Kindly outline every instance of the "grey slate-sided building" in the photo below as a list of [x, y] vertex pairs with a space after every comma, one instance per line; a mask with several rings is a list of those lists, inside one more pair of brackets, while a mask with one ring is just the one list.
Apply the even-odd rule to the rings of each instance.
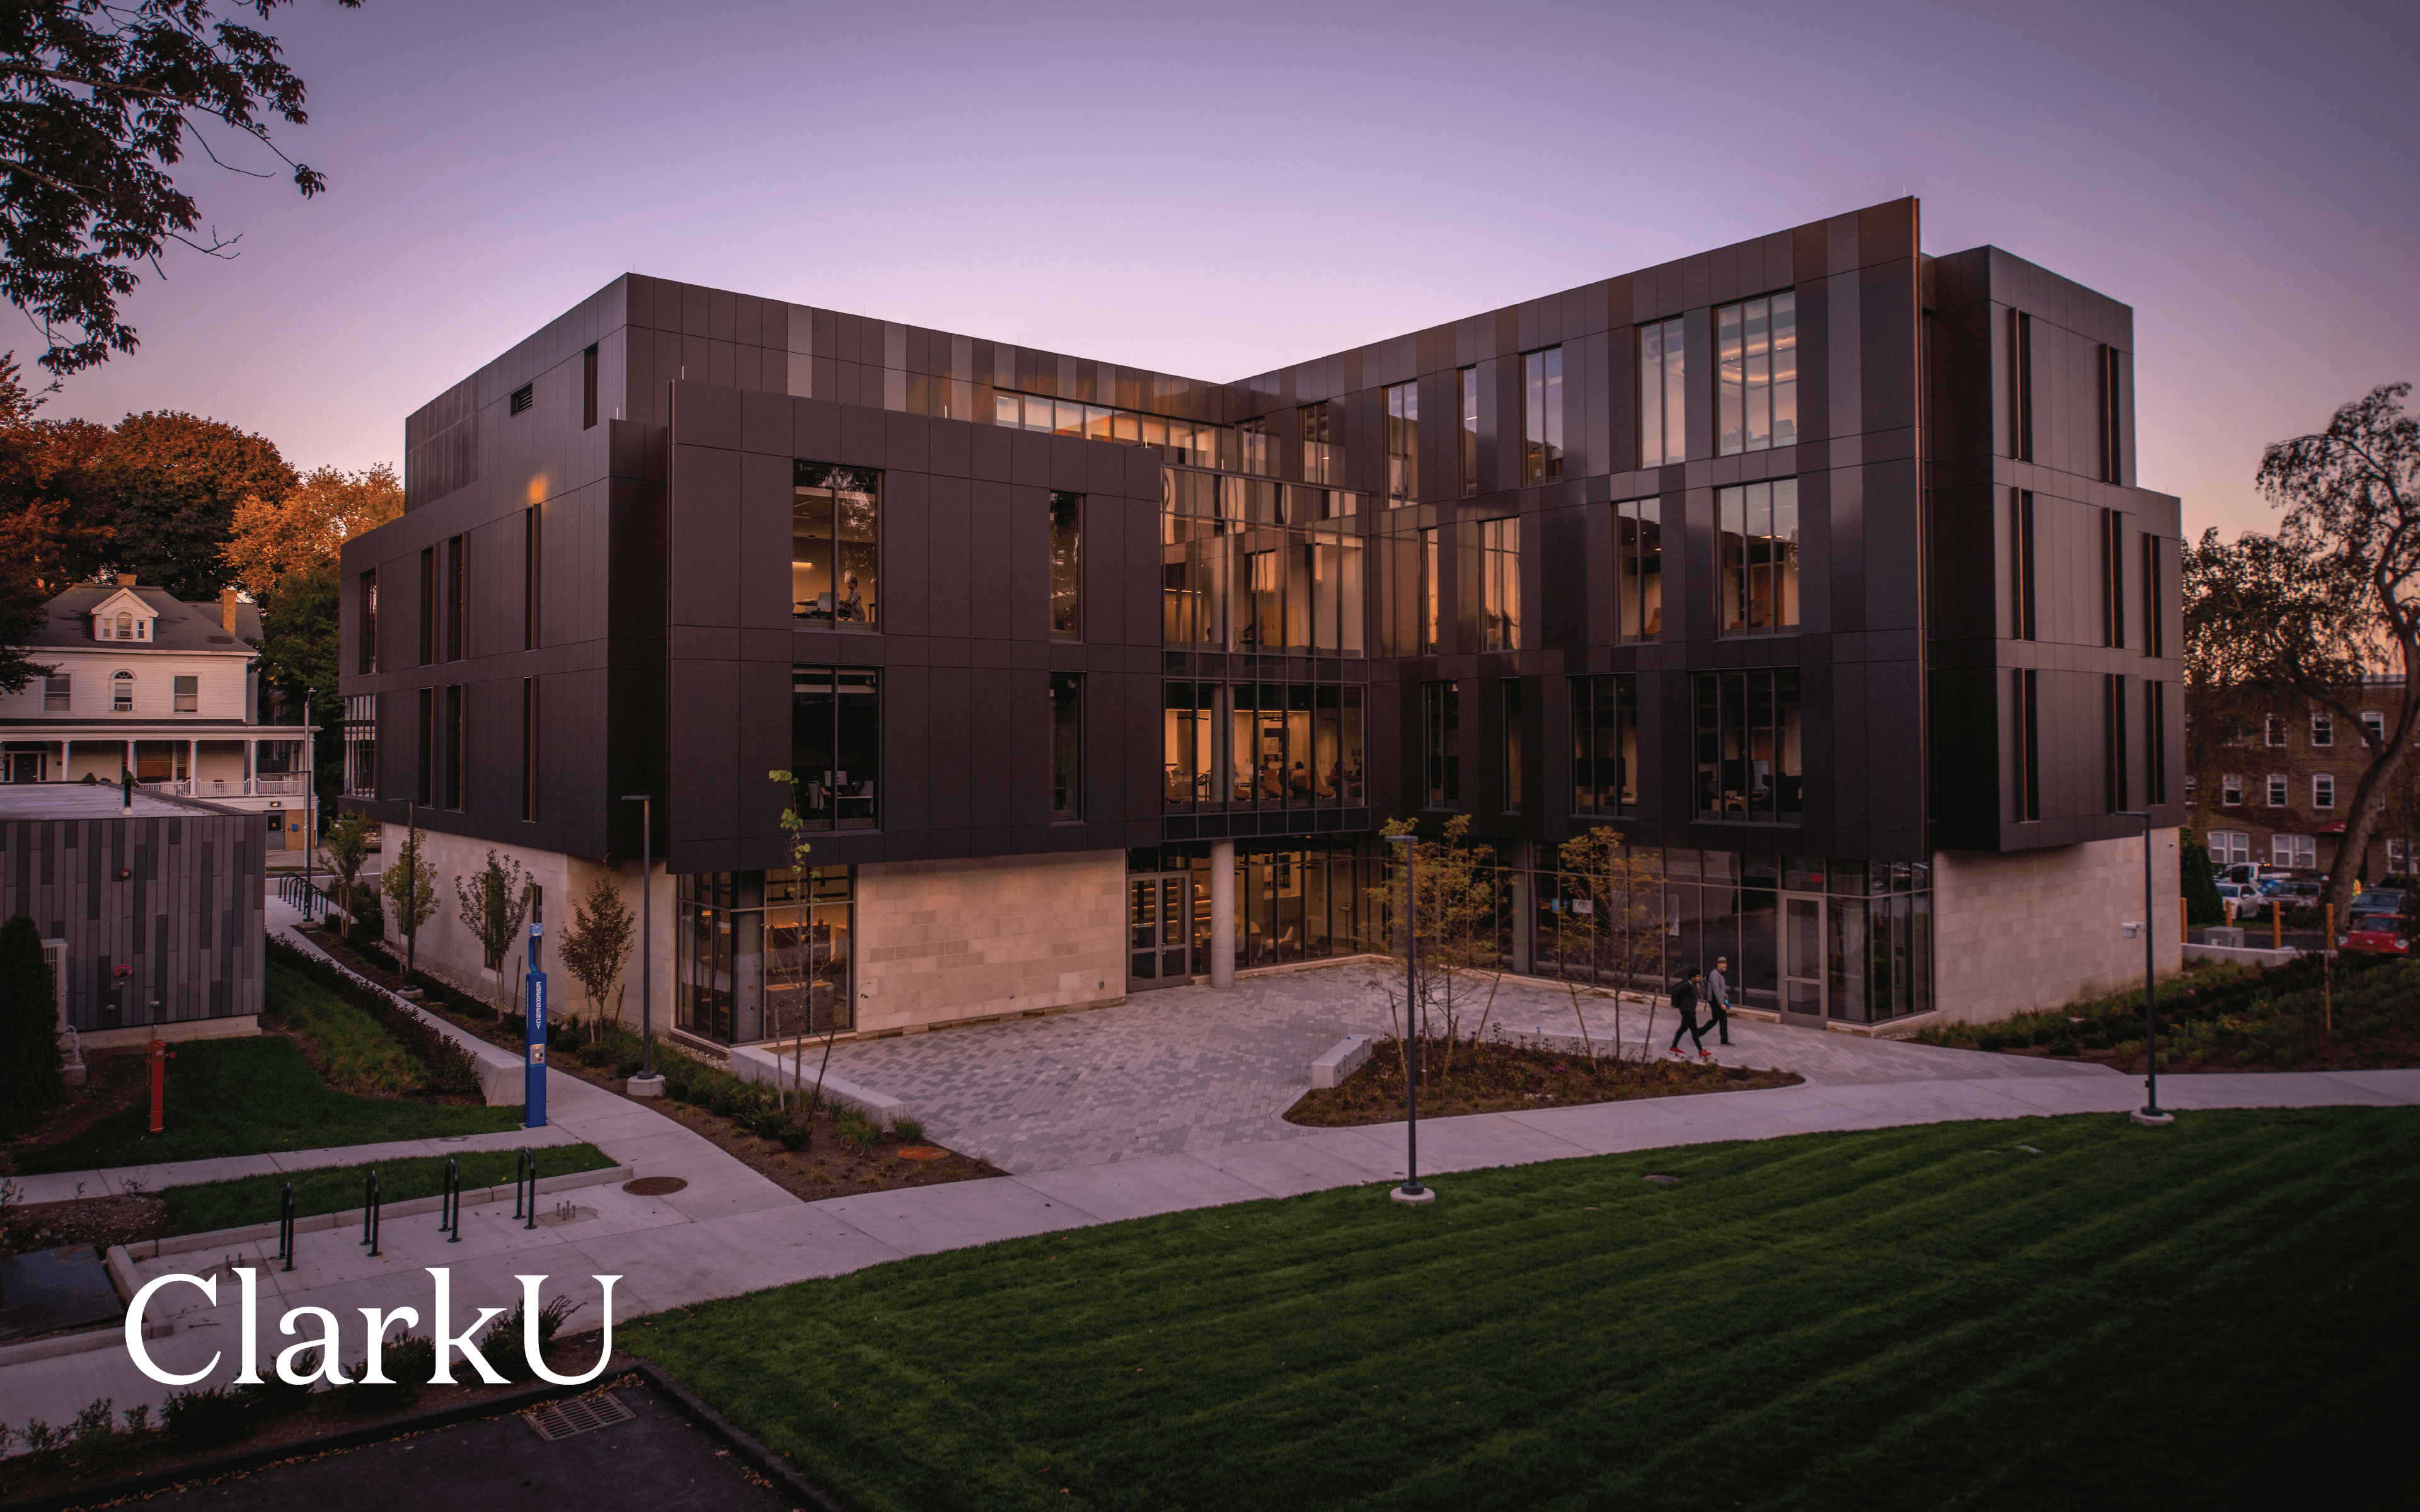
[[[2143, 811], [2173, 901], [2182, 780], [2176, 655], [2179, 501], [2134, 486], [2130, 310], [1994, 248], [1927, 257], [1906, 199], [1225, 384], [636, 276], [617, 280], [410, 417], [406, 516], [345, 548], [350, 804], [399, 823], [415, 802], [440, 872], [466, 874], [495, 848], [533, 869], [551, 929], [597, 875], [635, 889], [640, 792], [656, 794], [659, 990], [688, 1033], [731, 1042], [810, 1020], [872, 1033], [1111, 999], [1143, 987], [1354, 950], [1372, 934], [1378, 823], [1462, 812], [1512, 867], [1503, 949], [1518, 970], [1561, 969], [1553, 847], [1587, 825], [1612, 825], [1659, 869], [1670, 967], [1730, 956], [1745, 1005], [1858, 1027], [2055, 1002], [2140, 969], [2118, 925], [2139, 918]], [[424, 931], [420, 954], [467, 977], [489, 968], [447, 916]], [[793, 877], [779, 816], [795, 802], [811, 831], [811, 872]]]

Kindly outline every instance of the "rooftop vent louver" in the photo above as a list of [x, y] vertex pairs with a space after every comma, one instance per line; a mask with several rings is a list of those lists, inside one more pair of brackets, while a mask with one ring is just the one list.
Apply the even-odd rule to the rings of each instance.
[[525, 384], [511, 394], [509, 405], [511, 414], [518, 415], [531, 409], [534, 403], [534, 384]]

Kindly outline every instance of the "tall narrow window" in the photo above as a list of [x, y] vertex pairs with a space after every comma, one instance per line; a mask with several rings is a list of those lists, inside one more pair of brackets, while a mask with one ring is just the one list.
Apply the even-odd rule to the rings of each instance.
[[1223, 797], [1218, 787], [1216, 683], [1170, 682], [1164, 686], [1163, 766], [1165, 780], [1164, 803], [1171, 809], [1188, 809], [1198, 804], [1218, 804]]
[[2100, 545], [2104, 645], [2121, 649], [2125, 643], [2125, 576], [2122, 568], [2125, 516], [2115, 509], [2101, 511]]
[[879, 575], [880, 471], [800, 460], [794, 468], [792, 587], [794, 618], [810, 624], [843, 628], [879, 628], [877, 579]]
[[2010, 529], [2010, 559], [2012, 570], [2012, 637], [2028, 640], [2037, 639], [2034, 515], [2034, 497], [2029, 490], [2011, 490]]
[[1273, 440], [1266, 416], [1242, 421], [1235, 428], [1238, 440], [1240, 471], [1261, 477], [1275, 473]]
[[1574, 813], [1619, 816], [1636, 814], [1638, 798], [1638, 724], [1637, 678], [1634, 673], [1574, 678]]
[[112, 672], [109, 679], [109, 712], [113, 714], [132, 714], [134, 710], [134, 674], [131, 672]]
[[2009, 392], [2010, 455], [2019, 461], [2034, 460], [2032, 394], [2031, 331], [2029, 315], [2012, 309], [2009, 313]]
[[1081, 758], [1080, 676], [1075, 673], [1054, 672], [1049, 677], [1049, 816], [1054, 823], [1080, 820], [1080, 773]]
[[792, 770], [796, 783], [797, 811], [811, 829], [873, 829], [877, 824], [879, 738], [878, 672], [873, 670], [811, 666], [793, 666]]
[[2267, 807], [2283, 808], [2289, 805], [2289, 778], [2285, 774], [2269, 774], [2265, 779], [2265, 795]]
[[1489, 652], [1519, 649], [1521, 623], [1519, 519], [1514, 517], [1484, 521], [1480, 524], [1483, 582], [1483, 614], [1481, 627], [1481, 649]]
[[198, 713], [198, 677], [194, 675], [176, 675], [173, 680], [172, 695], [174, 713]]
[[1798, 498], [1796, 479], [1786, 479], [1717, 489], [1717, 627], [1721, 635], [1769, 634], [1794, 630], [1799, 622]]
[[2098, 350], [2099, 405], [2102, 481], [2122, 485], [2122, 360], [2118, 349], [2104, 344]]
[[415, 795], [418, 802], [425, 806], [433, 806], [439, 732], [436, 716], [435, 689], [424, 687], [418, 690]]
[[360, 574], [358, 615], [358, 650], [357, 671], [365, 675], [378, 671], [378, 631], [379, 627], [378, 574], [374, 568]]
[[377, 759], [377, 695], [350, 695], [344, 700], [344, 795], [350, 797], [374, 799], [380, 796]]
[[438, 574], [435, 547], [423, 548], [420, 555], [419, 665], [428, 665], [438, 661]]
[[1442, 566], [1439, 528], [1431, 527], [1421, 530], [1421, 589], [1419, 654], [1436, 655], [1440, 644], [1440, 579]]
[[2221, 780], [2221, 805], [2230, 807], [2241, 806], [2243, 802], [2243, 778], [2239, 774], [2223, 774]]
[[2156, 657], [2164, 656], [2164, 634], [2162, 594], [2162, 551], [2160, 538], [2148, 532], [2139, 535], [2142, 588], [2142, 642], [2146, 656]]
[[2145, 685], [2146, 780], [2146, 805], [2158, 805], [2167, 802], [2165, 762], [2165, 683], [2147, 681]]
[[1788, 291], [1719, 308], [1716, 315], [1718, 380], [1717, 455], [1731, 455], [1793, 444], [1796, 440], [1794, 292]]
[[2038, 674], [2034, 670], [2019, 669], [2013, 674], [2014, 696], [2012, 712], [2014, 803], [2012, 815], [2017, 822], [2039, 821], [2042, 815], [2040, 807]]
[[2333, 714], [2325, 710], [2314, 710], [2311, 715], [2310, 744], [2316, 748], [2332, 748], [2334, 743], [2334, 726]]
[[2374, 749], [2383, 749], [2386, 738], [2383, 714], [2380, 710], [2364, 710], [2359, 713], [2359, 721], [2365, 733], [2366, 746]]
[[1520, 679], [1507, 678], [1500, 681], [1501, 740], [1500, 754], [1505, 812], [1516, 813], [1522, 810], [1524, 798], [1522, 695]]
[[1557, 480], [1563, 475], [1564, 427], [1562, 351], [1559, 347], [1524, 355], [1522, 482], [1526, 485]]
[[1049, 502], [1050, 627], [1053, 638], [1072, 640], [1081, 639], [1081, 542], [1084, 496], [1069, 492], [1052, 492]]
[[1698, 674], [1697, 680], [1697, 811], [1702, 819], [1799, 824], [1803, 810], [1802, 730], [1798, 669], [1785, 669]]
[[539, 727], [537, 680], [533, 677], [521, 680], [521, 757], [520, 818], [525, 822], [535, 822], [537, 817], [537, 784]]
[[1623, 643], [1659, 639], [1662, 628], [1660, 539], [1660, 501], [1654, 498], [1622, 501], [1616, 505], [1616, 614], [1617, 639]]
[[1457, 369], [1457, 450], [1458, 493], [1465, 496], [1477, 492], [1479, 485], [1479, 452], [1480, 414], [1478, 371], [1475, 366]]
[[444, 660], [463, 660], [467, 656], [467, 595], [465, 591], [467, 577], [466, 537], [458, 534], [447, 542], [443, 611], [445, 626]]
[[536, 649], [540, 643], [541, 589], [543, 580], [542, 516], [540, 508], [533, 504], [524, 511], [524, 545], [523, 630], [524, 649]]
[[1335, 451], [1332, 433], [1333, 420], [1330, 406], [1324, 402], [1302, 407], [1298, 411], [1301, 434], [1303, 479], [1307, 484], [1325, 485], [1339, 481], [1334, 476]]
[[1424, 783], [1427, 808], [1450, 808], [1459, 805], [1458, 682], [1428, 682], [1422, 685], [1424, 734]]
[[598, 405], [598, 367], [599, 347], [592, 344], [582, 351], [583, 428], [594, 428], [597, 422]]
[[2129, 810], [2129, 800], [2126, 698], [2125, 680], [2122, 675], [2112, 674], [2104, 677], [2105, 717], [2104, 764], [2106, 775], [2106, 796], [2109, 811], [2114, 812]]
[[72, 707], [71, 686], [72, 672], [59, 672], [46, 675], [44, 679], [43, 708], [46, 713], [70, 713]]
[[2263, 726], [2265, 746], [2281, 748], [2288, 744], [2286, 720], [2283, 717], [2273, 714], [2264, 715]]
[[452, 685], [444, 688], [443, 776], [445, 795], [443, 807], [458, 810], [464, 810], [467, 768], [466, 688], [463, 685]]
[[2335, 788], [2333, 774], [2314, 774], [2312, 780], [2312, 803], [2315, 810], [2332, 810], [2335, 803]]
[[1685, 355], [1683, 319], [1677, 317], [1639, 327], [1638, 445], [1641, 468], [1681, 463], [1686, 458]]
[[1388, 497], [1390, 507], [1411, 502], [1418, 498], [1419, 481], [1418, 383], [1407, 382], [1384, 388]]

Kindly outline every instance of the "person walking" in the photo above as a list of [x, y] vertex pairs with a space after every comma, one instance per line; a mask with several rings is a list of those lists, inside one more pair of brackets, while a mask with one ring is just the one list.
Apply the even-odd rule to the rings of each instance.
[[1679, 1040], [1685, 1034], [1690, 1036], [1701, 1057], [1708, 1056], [1702, 1045], [1703, 1027], [1698, 1022], [1696, 1010], [1699, 997], [1700, 974], [1693, 969], [1685, 979], [1676, 982], [1671, 991], [1671, 1003], [1681, 1022], [1668, 1053], [1685, 1059], [1679, 1048]]
[[1709, 1026], [1719, 1030], [1719, 1041], [1722, 1046], [1730, 1047], [1728, 1009], [1730, 1002], [1727, 977], [1728, 958], [1718, 956], [1713, 970], [1706, 979], [1704, 995], [1709, 1013]]

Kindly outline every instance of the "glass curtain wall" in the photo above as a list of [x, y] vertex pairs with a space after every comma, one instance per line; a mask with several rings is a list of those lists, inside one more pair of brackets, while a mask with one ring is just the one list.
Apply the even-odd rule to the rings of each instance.
[[787, 872], [690, 874], [678, 877], [675, 960], [675, 1024], [685, 1031], [721, 1043], [742, 1043], [854, 1028], [852, 961], [853, 906], [851, 868], [815, 868], [799, 879]]
[[1720, 634], [1730, 636], [1794, 632], [1800, 620], [1798, 481], [1784, 479], [1717, 489], [1717, 622]]
[[1385, 437], [1388, 470], [1388, 502], [1391, 508], [1416, 501], [1419, 488], [1419, 433], [1418, 383], [1408, 382], [1387, 387], [1383, 391], [1386, 412]]
[[1574, 814], [1632, 815], [1637, 811], [1639, 777], [1637, 677], [1634, 674], [1610, 674], [1572, 678], [1575, 787]]
[[880, 471], [799, 459], [794, 465], [792, 584], [794, 619], [807, 624], [840, 628], [878, 628]]
[[1680, 463], [1686, 458], [1685, 345], [1683, 320], [1677, 317], [1637, 327], [1639, 356], [1639, 414], [1637, 433], [1641, 468]]
[[1163, 643], [1202, 650], [1358, 656], [1365, 647], [1364, 548], [1360, 536], [1342, 528], [1320, 529], [1310, 522], [1358, 512], [1359, 497], [1345, 492], [1175, 470], [1163, 470], [1162, 537]]
[[1366, 803], [1364, 767], [1365, 689], [1357, 685], [1172, 682], [1164, 685], [1164, 804], [1171, 811], [1265, 809], [1353, 808]]
[[1725, 455], [1794, 444], [1797, 439], [1795, 395], [1796, 368], [1794, 292], [1785, 292], [1724, 306], [1716, 311], [1717, 403], [1717, 452]]
[[1697, 716], [1698, 813], [1700, 818], [1782, 824], [1798, 824], [1804, 808], [1799, 673], [1795, 667], [1773, 670], [1697, 674]]
[[1627, 643], [1659, 639], [1663, 631], [1661, 580], [1660, 500], [1643, 498], [1616, 504], [1617, 597], [1616, 617], [1618, 640]]
[[[1383, 933], [1383, 913], [1371, 895], [1384, 885], [1385, 859], [1368, 836], [1235, 841], [1235, 961], [1240, 969], [1344, 956], [1385, 948], [1373, 942]], [[1189, 871], [1193, 874], [1192, 958], [1195, 972], [1206, 972], [1209, 959], [1209, 845], [1198, 843], [1146, 848], [1128, 853], [1130, 874]]]

